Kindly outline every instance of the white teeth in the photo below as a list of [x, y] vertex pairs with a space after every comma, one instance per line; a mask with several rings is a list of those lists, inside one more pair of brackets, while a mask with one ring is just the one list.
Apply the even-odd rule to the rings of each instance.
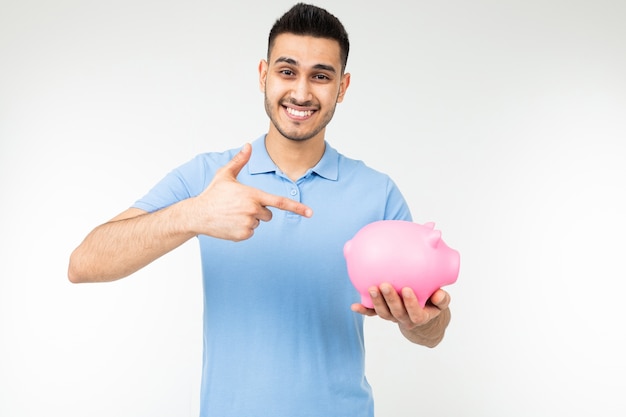
[[314, 111], [301, 111], [293, 109], [294, 108], [287, 107], [287, 112], [292, 115], [298, 117], [306, 117], [310, 116], [313, 112]]

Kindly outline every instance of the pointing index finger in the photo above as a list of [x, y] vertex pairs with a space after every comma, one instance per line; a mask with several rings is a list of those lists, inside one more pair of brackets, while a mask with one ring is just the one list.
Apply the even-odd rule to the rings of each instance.
[[259, 203], [264, 206], [268, 206], [277, 208], [281, 210], [287, 211], [309, 218], [313, 215], [312, 209], [305, 205], [299, 202], [292, 199], [271, 194], [260, 191], [259, 196]]

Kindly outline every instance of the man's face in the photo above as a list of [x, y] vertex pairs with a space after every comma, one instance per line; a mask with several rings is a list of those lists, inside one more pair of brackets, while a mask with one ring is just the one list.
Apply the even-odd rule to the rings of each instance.
[[337, 103], [342, 101], [350, 79], [350, 74], [342, 74], [339, 43], [329, 39], [295, 35], [286, 33], [277, 36], [268, 61], [263, 60], [259, 65], [260, 87], [265, 96], [265, 109], [271, 121], [270, 134], [278, 133], [287, 139], [300, 141], [323, 136], [325, 128], [332, 118]]

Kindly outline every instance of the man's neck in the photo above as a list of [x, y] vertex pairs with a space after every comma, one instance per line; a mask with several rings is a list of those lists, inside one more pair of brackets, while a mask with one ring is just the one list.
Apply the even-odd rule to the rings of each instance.
[[325, 151], [325, 143], [323, 133], [316, 137], [306, 140], [297, 141], [288, 139], [279, 134], [271, 134], [274, 132], [269, 132], [266, 137], [265, 144], [267, 152], [272, 160], [282, 172], [292, 180], [295, 181], [304, 175], [308, 170], [316, 165], [322, 157]]

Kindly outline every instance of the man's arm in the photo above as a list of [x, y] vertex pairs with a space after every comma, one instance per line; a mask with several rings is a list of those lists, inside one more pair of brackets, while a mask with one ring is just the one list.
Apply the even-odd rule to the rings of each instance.
[[233, 159], [217, 171], [211, 183], [200, 195], [180, 201], [164, 209], [151, 213], [135, 208], [128, 209], [110, 221], [94, 229], [74, 251], [70, 258], [68, 277], [72, 283], [111, 281], [122, 278], [136, 271], [195, 236], [202, 234], [228, 240], [239, 241], [250, 238], [261, 221], [271, 221], [272, 214], [268, 206], [290, 211], [308, 217], [312, 215], [311, 209], [300, 203], [290, 199], [273, 195], [239, 183], [236, 178], [242, 167], [246, 165], [251, 155], [251, 146], [247, 143]]
[[174, 205], [151, 214], [139, 209], [130, 208], [106, 223], [95, 228], [71, 254], [68, 275], [69, 280], [74, 283], [113, 281], [129, 275], [145, 266], [161, 256], [179, 246], [192, 237], [193, 233], [184, 231], [179, 220], [181, 214], [179, 208]]
[[397, 323], [402, 334], [411, 342], [432, 348], [438, 345], [444, 337], [445, 331], [451, 319], [451, 315], [449, 307], [450, 297], [448, 293], [440, 289], [433, 294], [424, 308], [420, 306], [417, 298], [411, 288], [404, 288], [400, 296], [390, 284], [385, 283], [377, 287], [372, 287], [369, 292], [374, 305], [374, 309], [369, 309], [359, 304], [354, 304], [351, 310], [369, 316], [377, 315], [384, 319]]

